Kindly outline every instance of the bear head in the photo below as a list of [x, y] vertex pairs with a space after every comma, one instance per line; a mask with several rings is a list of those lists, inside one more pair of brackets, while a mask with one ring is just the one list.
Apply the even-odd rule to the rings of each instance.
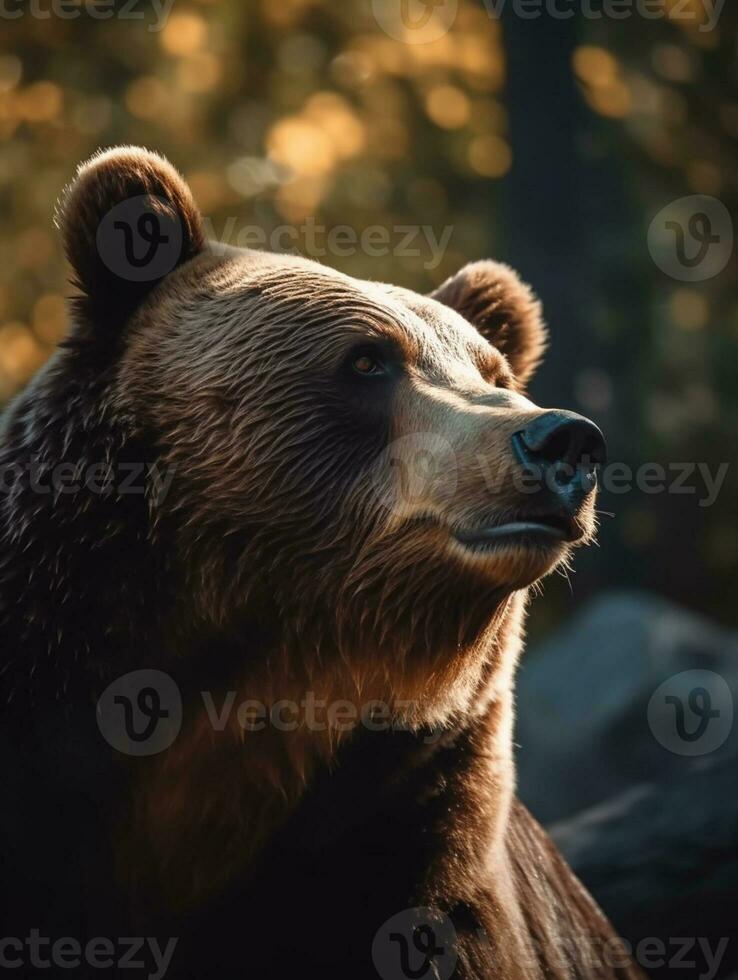
[[603, 438], [592, 422], [570, 413], [540, 409], [524, 390], [545, 349], [545, 332], [538, 301], [509, 267], [489, 260], [469, 264], [428, 296], [382, 283], [357, 280], [305, 259], [206, 244], [201, 216], [182, 177], [160, 156], [134, 147], [102, 152], [84, 164], [60, 203], [58, 219], [77, 287], [72, 329], [51, 375], [74, 375], [76, 388], [93, 392], [85, 417], [105, 418], [122, 446], [140, 444], [172, 478], [166, 495], [148, 493], [146, 525], [136, 530], [175, 584], [155, 626], [146, 624], [163, 662], [187, 648], [228, 650], [229, 661], [267, 690], [312, 688], [343, 697], [357, 693], [412, 704], [416, 719], [438, 721], [468, 704], [489, 666], [491, 638], [513, 596], [567, 560], [573, 546], [592, 539], [597, 467], [603, 462]]

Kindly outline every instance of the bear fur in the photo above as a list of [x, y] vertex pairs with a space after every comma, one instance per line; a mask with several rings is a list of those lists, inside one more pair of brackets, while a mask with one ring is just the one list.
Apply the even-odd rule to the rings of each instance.
[[[542, 546], [510, 545], [473, 555], [454, 535], [455, 529], [514, 516], [525, 503], [507, 475], [516, 468], [510, 437], [541, 412], [523, 393], [546, 345], [539, 304], [510, 268], [488, 260], [467, 266], [427, 298], [398, 287], [356, 280], [301, 258], [210, 246], [187, 184], [163, 158], [141, 149], [118, 148], [88, 160], [62, 198], [57, 218], [76, 286], [68, 338], [4, 415], [0, 429], [0, 602], [3, 799], [0, 937], [108, 937], [177, 938], [166, 972], [169, 977], [403, 977], [376, 945], [385, 923], [399, 913], [437, 917], [448, 946], [433, 975], [462, 978], [603, 978], [641, 975], [619, 948], [610, 925], [516, 796], [512, 744], [514, 678], [529, 587], [595, 534], [593, 492], [576, 511], [571, 538]], [[146, 758], [115, 750], [101, 735], [98, 698], [115, 679], [142, 668], [167, 672], [182, 695], [182, 728], [171, 746]], [[245, 728], [234, 712], [216, 726], [202, 693], [219, 709], [230, 697], [293, 706], [289, 727]], [[305, 696], [322, 703], [382, 707], [385, 723], [307, 723]], [[129, 264], [152, 240], [152, 228], [170, 249], [167, 265], [147, 278]], [[129, 201], [144, 202], [148, 224], [129, 220], [133, 254], [109, 217]], [[110, 481], [94, 493], [81, 477], [99, 465]], [[123, 474], [140, 473], [140, 492], [124, 492]], [[431, 466], [416, 473], [419, 453]]]

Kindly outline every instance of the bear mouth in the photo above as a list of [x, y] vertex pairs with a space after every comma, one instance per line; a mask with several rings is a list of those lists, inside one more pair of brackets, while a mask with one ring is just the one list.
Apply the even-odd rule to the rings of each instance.
[[506, 522], [486, 525], [471, 529], [461, 529], [453, 532], [454, 539], [468, 549], [482, 551], [501, 545], [514, 543], [517, 545], [529, 543], [535, 545], [557, 542], [571, 543], [582, 537], [584, 532], [574, 518], [561, 514], [544, 514], [546, 515], [522, 516]]

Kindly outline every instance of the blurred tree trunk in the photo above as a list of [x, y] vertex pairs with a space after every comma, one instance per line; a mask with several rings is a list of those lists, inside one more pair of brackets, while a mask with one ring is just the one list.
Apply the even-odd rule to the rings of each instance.
[[578, 17], [559, 20], [544, 13], [536, 19], [520, 18], [508, 4], [502, 18], [507, 60], [507, 86], [513, 165], [505, 187], [505, 228], [506, 258], [534, 287], [544, 303], [545, 314], [552, 331], [552, 343], [544, 367], [534, 385], [534, 395], [543, 403], [574, 407], [574, 381], [576, 371], [586, 364], [588, 342], [587, 328], [592, 306], [592, 289], [584, 201], [589, 173], [580, 148], [587, 117], [572, 73], [572, 55], [579, 37]]

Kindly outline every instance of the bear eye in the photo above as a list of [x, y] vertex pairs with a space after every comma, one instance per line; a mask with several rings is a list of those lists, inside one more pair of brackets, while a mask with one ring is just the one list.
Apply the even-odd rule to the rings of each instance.
[[386, 373], [386, 365], [380, 356], [373, 351], [362, 350], [354, 353], [351, 358], [350, 363], [352, 370], [359, 375], [364, 376], [382, 375]]
[[370, 374], [375, 372], [379, 366], [376, 360], [369, 355], [365, 354], [356, 357], [353, 361], [353, 366], [356, 371], [361, 374]]

